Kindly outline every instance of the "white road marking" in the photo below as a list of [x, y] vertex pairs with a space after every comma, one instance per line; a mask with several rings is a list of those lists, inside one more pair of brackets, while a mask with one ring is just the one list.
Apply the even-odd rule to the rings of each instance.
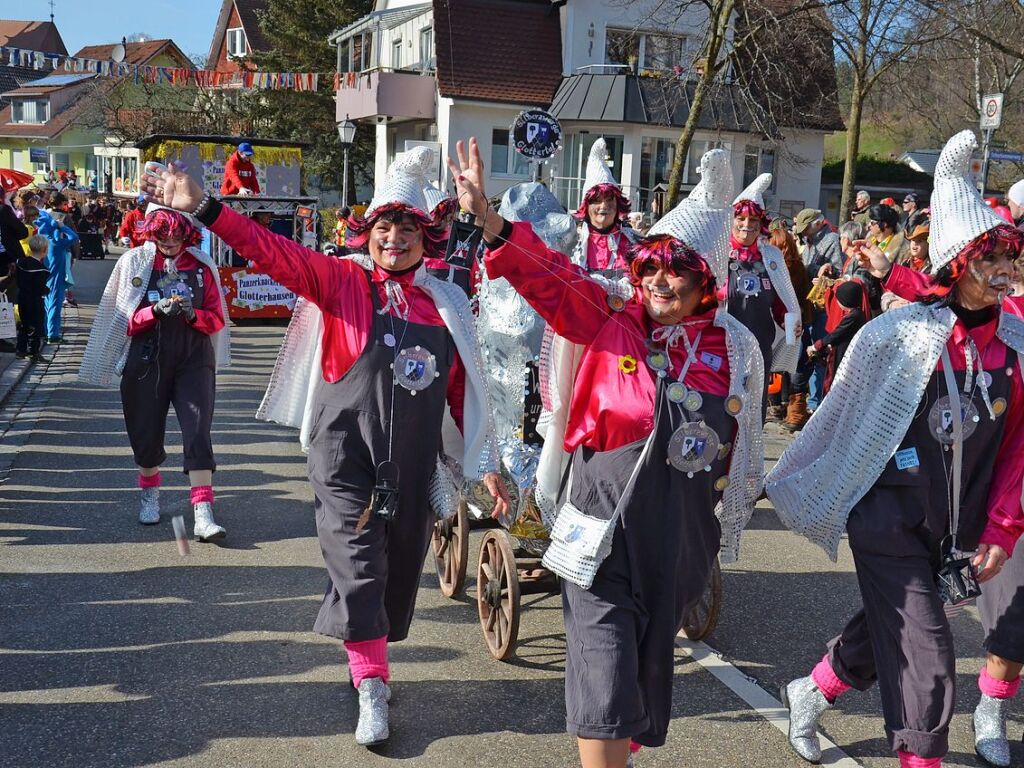
[[[693, 642], [681, 635], [677, 637], [677, 645], [699, 664], [744, 701], [764, 719], [788, 737], [788, 714], [781, 702], [733, 665], [723, 659], [719, 653], [702, 641]], [[836, 745], [819, 732], [819, 737], [822, 748], [822, 766], [831, 766], [835, 768], [863, 768], [860, 763], [851, 758]]]

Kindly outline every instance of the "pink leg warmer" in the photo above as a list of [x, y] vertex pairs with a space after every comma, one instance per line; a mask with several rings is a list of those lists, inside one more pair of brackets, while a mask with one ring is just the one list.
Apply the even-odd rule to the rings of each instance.
[[354, 687], [358, 688], [363, 679], [381, 677], [386, 684], [389, 679], [389, 669], [387, 657], [387, 642], [386, 635], [372, 640], [354, 642], [345, 640], [344, 645], [348, 655], [349, 667]]
[[899, 758], [900, 768], [942, 768], [942, 758], [923, 758], [908, 752], [901, 751], [897, 753]]
[[161, 475], [159, 471], [157, 473], [151, 476], [145, 476], [139, 473], [138, 480], [138, 484], [139, 488], [143, 489], [161, 486]]
[[982, 693], [992, 698], [999, 699], [1008, 699], [1012, 698], [1016, 695], [1021, 684], [1021, 676], [1011, 681], [1007, 681], [1001, 680], [991, 677], [987, 671], [987, 667], [983, 665], [978, 678], [978, 687]]
[[829, 703], [833, 703], [842, 694], [851, 689], [849, 685], [840, 680], [836, 675], [826, 654], [810, 673], [812, 679]]
[[212, 486], [206, 485], [208, 486], [196, 486], [191, 488], [191, 503], [194, 505], [201, 502], [206, 502], [213, 503], [214, 499], [214, 493]]
[[641, 745], [635, 741], [631, 740], [630, 743], [630, 752], [634, 754], [638, 752], [642, 749], [642, 745]]

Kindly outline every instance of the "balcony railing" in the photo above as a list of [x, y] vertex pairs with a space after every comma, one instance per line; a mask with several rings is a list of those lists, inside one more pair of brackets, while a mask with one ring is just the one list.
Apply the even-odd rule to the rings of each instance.
[[339, 87], [336, 97], [337, 120], [350, 119], [382, 118], [392, 120], [433, 120], [436, 114], [436, 81], [431, 71], [397, 70], [379, 68], [356, 73], [341, 73]]

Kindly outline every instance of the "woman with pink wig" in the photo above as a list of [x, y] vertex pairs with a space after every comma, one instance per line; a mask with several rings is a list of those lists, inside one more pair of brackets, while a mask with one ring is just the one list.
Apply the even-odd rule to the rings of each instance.
[[611, 172], [606, 162], [607, 146], [603, 138], [599, 138], [594, 144], [588, 157], [581, 204], [574, 215], [580, 223], [580, 237], [572, 261], [590, 272], [599, 272], [608, 276], [621, 277], [627, 269], [627, 255], [638, 236], [626, 223], [631, 206]]

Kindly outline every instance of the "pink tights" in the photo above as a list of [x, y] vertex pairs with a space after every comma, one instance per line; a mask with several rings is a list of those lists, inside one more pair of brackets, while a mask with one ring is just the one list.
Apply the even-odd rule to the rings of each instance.
[[387, 642], [386, 635], [372, 640], [364, 641], [345, 641], [344, 645], [348, 655], [349, 667], [354, 687], [358, 688], [361, 682], [365, 679], [376, 677], [381, 677], [386, 684], [389, 679], [389, 669], [387, 657]]

